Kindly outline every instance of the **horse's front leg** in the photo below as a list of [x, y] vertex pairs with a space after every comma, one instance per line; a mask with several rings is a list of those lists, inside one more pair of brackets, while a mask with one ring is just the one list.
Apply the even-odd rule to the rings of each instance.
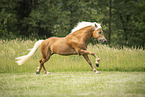
[[80, 49], [80, 54], [89, 54], [95, 57], [96, 58], [96, 62], [95, 63], [98, 68], [99, 66], [99, 62], [100, 58], [97, 57], [95, 53], [91, 51], [81, 50]]
[[88, 54], [83, 54], [83, 56], [89, 64], [95, 73], [96, 72], [98, 75], [99, 73], [100, 72], [96, 70], [92, 64], [88, 56]]

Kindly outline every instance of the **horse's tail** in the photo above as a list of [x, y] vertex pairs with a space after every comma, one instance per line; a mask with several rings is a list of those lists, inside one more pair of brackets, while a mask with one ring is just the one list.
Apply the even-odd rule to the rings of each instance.
[[19, 60], [15, 62], [19, 63], [17, 64], [20, 65], [21, 65], [31, 58], [36, 52], [38, 48], [39, 48], [41, 44], [44, 40], [40, 40], [36, 42], [34, 46], [28, 54], [20, 57], [15, 58]]

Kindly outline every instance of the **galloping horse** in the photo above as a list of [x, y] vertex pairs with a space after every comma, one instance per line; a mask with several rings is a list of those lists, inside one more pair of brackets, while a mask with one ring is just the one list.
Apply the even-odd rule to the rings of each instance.
[[42, 53], [42, 59], [38, 62], [40, 62], [40, 64], [37, 71], [36, 70], [36, 74], [39, 74], [42, 67], [44, 70], [45, 74], [49, 74], [51, 72], [47, 72], [47, 70], [45, 68], [44, 63], [48, 61], [53, 54], [66, 55], [74, 55], [79, 54], [77, 55], [82, 55], [89, 64], [94, 72], [98, 73], [100, 72], [96, 70], [92, 64], [88, 56], [88, 53], [96, 58], [96, 60], [95, 64], [99, 65], [99, 59], [94, 52], [89, 51], [85, 50], [87, 49], [87, 43], [90, 38], [93, 37], [102, 43], [106, 43], [107, 41], [104, 36], [102, 29], [101, 24], [99, 24], [95, 22], [86, 22], [82, 21], [84, 22], [79, 22], [75, 28], [73, 29], [72, 30], [70, 34], [69, 34], [65, 37], [61, 38], [55, 37], [51, 37], [45, 40], [40, 40], [36, 42], [34, 46], [31, 50], [28, 55], [22, 56], [15, 59], [19, 59], [20, 60], [16, 61], [19, 65], [22, 65], [24, 63], [33, 56], [38, 48], [40, 47], [41, 55]]

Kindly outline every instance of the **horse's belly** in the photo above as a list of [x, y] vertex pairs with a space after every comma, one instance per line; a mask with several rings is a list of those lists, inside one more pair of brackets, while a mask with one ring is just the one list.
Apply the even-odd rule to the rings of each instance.
[[67, 55], [65, 56], [69, 55], [73, 55], [77, 54], [75, 50], [73, 49], [66, 49], [68, 50], [64, 49], [66, 50], [60, 50], [56, 53], [62, 55]]
[[57, 42], [53, 44], [51, 50], [55, 53], [62, 55], [72, 55], [77, 54], [75, 50], [70, 46], [63, 42]]
[[64, 46], [58, 46], [58, 48], [54, 48], [53, 52], [61, 55], [72, 55], [77, 54], [75, 50], [71, 48]]

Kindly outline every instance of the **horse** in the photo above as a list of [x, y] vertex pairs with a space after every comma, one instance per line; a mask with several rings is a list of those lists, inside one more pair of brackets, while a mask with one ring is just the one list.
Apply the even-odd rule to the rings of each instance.
[[17, 64], [20, 65], [21, 65], [31, 58], [35, 53], [40, 46], [40, 49], [42, 57], [40, 61], [39, 60], [40, 64], [37, 71], [36, 70], [36, 74], [40, 74], [42, 67], [45, 73], [45, 74], [49, 74], [50, 72], [47, 71], [44, 65], [44, 63], [48, 61], [52, 55], [57, 54], [66, 56], [71, 55], [82, 55], [84, 58], [88, 63], [92, 69], [95, 73], [100, 73], [94, 67], [88, 56], [89, 54], [95, 57], [96, 59], [96, 63], [95, 61], [96, 66], [99, 66], [99, 62], [100, 58], [97, 57], [95, 53], [91, 51], [87, 51], [87, 44], [88, 40], [92, 37], [96, 39], [98, 39], [96, 40], [102, 43], [102, 44], [107, 42], [106, 38], [104, 36], [103, 31], [101, 25], [101, 24], [94, 22], [89, 22], [81, 21], [83, 22], [79, 22], [75, 28], [71, 30], [71, 33], [70, 33], [65, 37], [60, 38], [56, 37], [51, 37], [47, 39], [43, 40], [38, 40], [35, 44], [34, 46], [28, 54], [17, 58], [15, 58], [19, 60], [15, 62], [19, 63]]

